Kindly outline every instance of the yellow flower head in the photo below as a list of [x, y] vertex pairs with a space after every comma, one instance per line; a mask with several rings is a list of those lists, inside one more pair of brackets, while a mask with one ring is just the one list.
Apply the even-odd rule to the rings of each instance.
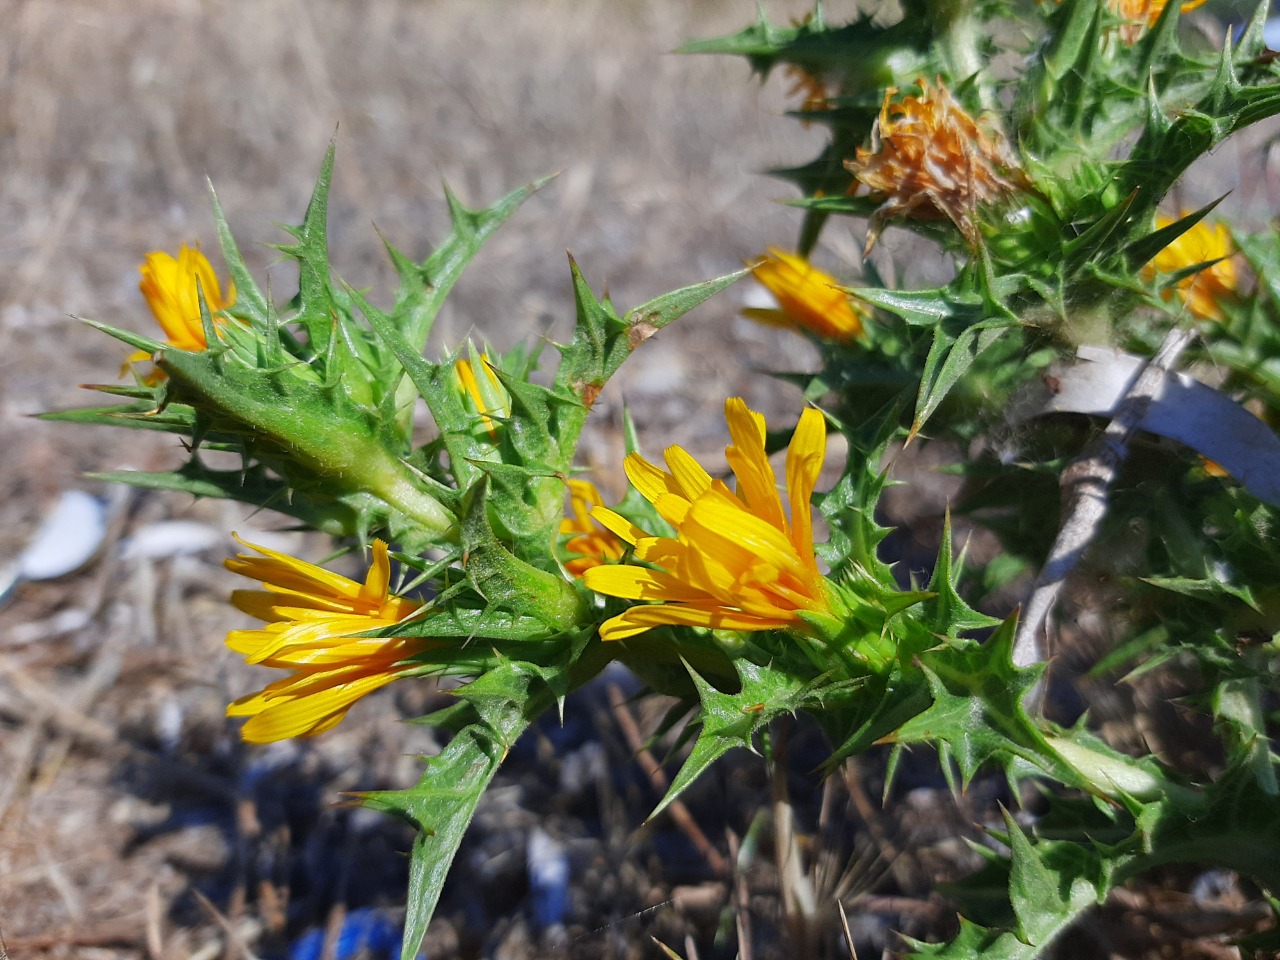
[[422, 607], [422, 603], [390, 594], [390, 567], [386, 542], [373, 541], [373, 562], [363, 584], [284, 554], [239, 541], [263, 556], [240, 555], [225, 562], [229, 570], [263, 583], [266, 589], [233, 591], [232, 604], [267, 623], [262, 629], [230, 631], [225, 642], [232, 650], [243, 655], [247, 663], [287, 669], [293, 673], [228, 706], [227, 716], [250, 718], [241, 731], [245, 741], [260, 743], [319, 734], [338, 724], [355, 701], [411, 670], [407, 661], [433, 642], [423, 638], [360, 638], [352, 635], [399, 624]]
[[[1234, 295], [1238, 288], [1237, 268], [1231, 257], [1236, 251], [1226, 227], [1221, 224], [1210, 225], [1201, 220], [1164, 248], [1151, 260], [1144, 271], [1149, 279], [1156, 273], [1171, 273], [1200, 263], [1219, 261], [1177, 282], [1177, 288], [1190, 312], [1199, 318], [1222, 321], [1221, 301]], [[1176, 222], [1172, 218], [1157, 216], [1157, 230]], [[1166, 289], [1162, 294], [1166, 300], [1172, 298], [1173, 290]], [[1189, 213], [1183, 210], [1182, 218]]]
[[201, 317], [198, 290], [202, 291], [210, 313], [215, 314], [232, 306], [236, 297], [234, 285], [229, 285], [227, 295], [224, 300], [217, 277], [209, 261], [200, 250], [188, 247], [183, 244], [177, 258], [161, 251], [149, 252], [139, 269], [142, 275], [140, 289], [169, 344], [183, 350], [198, 352], [207, 348]]
[[621, 540], [613, 532], [601, 528], [591, 517], [592, 509], [604, 506], [604, 501], [596, 487], [591, 482], [579, 479], [569, 479], [570, 513], [562, 520], [559, 530], [560, 535], [569, 538], [564, 544], [564, 550], [577, 556], [565, 562], [565, 569], [573, 576], [580, 577], [590, 568], [621, 559], [625, 549]]
[[887, 88], [871, 149], [857, 148], [855, 160], [846, 161], [846, 168], [875, 195], [885, 197], [872, 219], [866, 246], [872, 246], [886, 219], [907, 215], [919, 219], [950, 219], [972, 244], [978, 241], [978, 229], [974, 217], [975, 206], [1007, 198], [1025, 184], [1015, 155], [1000, 130], [972, 119], [939, 79], [933, 85], [921, 78], [922, 95], [893, 100], [897, 88]]
[[[1155, 25], [1167, 5], [1168, 0], [1110, 0], [1110, 8], [1125, 22], [1118, 28], [1122, 41], [1131, 47], [1147, 30]], [[1180, 12], [1185, 14], [1202, 5], [1207, 0], [1186, 0], [1180, 7]]]
[[599, 507], [591, 515], [634, 547], [635, 558], [653, 566], [603, 565], [586, 570], [583, 579], [588, 588], [607, 595], [652, 603], [634, 606], [603, 624], [599, 633], [604, 641], [625, 639], [664, 624], [747, 631], [801, 627], [801, 612], [830, 613], [831, 595], [815, 559], [810, 501], [825, 455], [825, 424], [820, 412], [808, 408], [801, 417], [789, 447], [786, 462], [787, 506], [783, 502], [765, 450], [765, 420], [737, 397], [726, 401], [725, 413], [733, 443], [726, 450], [726, 458], [737, 479], [738, 492], [710, 476], [682, 447], [670, 446], [664, 454], [667, 471], [632, 453], [624, 464], [631, 482], [677, 532], [676, 538], [650, 535], [613, 511]]
[[499, 437], [495, 419], [504, 420], [510, 416], [510, 402], [506, 392], [492, 369], [487, 354], [481, 353], [476, 357], [467, 358], [459, 357], [454, 363], [454, 371], [458, 386], [479, 415], [486, 431], [493, 442], [497, 444]]
[[837, 341], [848, 341], [860, 336], [863, 330], [862, 320], [849, 297], [839, 289], [835, 278], [815, 267], [802, 257], [770, 247], [763, 262], [753, 268], [753, 276], [773, 294], [779, 305], [777, 310], [750, 308], [743, 311], [744, 315], [752, 319], [773, 325], [802, 327], [822, 338]]
[[[197, 352], [208, 349], [200, 312], [199, 294], [202, 290], [210, 314], [219, 322], [216, 314], [233, 306], [236, 296], [234, 284], [230, 284], [224, 298], [216, 275], [209, 261], [201, 251], [183, 244], [177, 258], [163, 251], [151, 251], [139, 268], [142, 278], [139, 287], [168, 344], [182, 350]], [[147, 360], [151, 355], [145, 351], [138, 351], [127, 358], [126, 365]], [[157, 369], [145, 378], [152, 383], [164, 378], [164, 374]]]

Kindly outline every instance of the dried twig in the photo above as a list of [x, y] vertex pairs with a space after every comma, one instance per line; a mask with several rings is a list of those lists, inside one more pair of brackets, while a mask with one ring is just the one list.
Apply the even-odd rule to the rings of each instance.
[[1193, 338], [1194, 330], [1175, 327], [1167, 334], [1156, 355], [1143, 369], [1117, 408], [1113, 418], [1104, 431], [1064, 472], [1060, 481], [1065, 505], [1064, 518], [1057, 538], [1037, 579], [1017, 631], [1013, 654], [1014, 664], [1024, 666], [1041, 662], [1045, 655], [1041, 641], [1050, 613], [1067, 578], [1074, 569], [1096, 535], [1106, 514], [1108, 491], [1127, 453], [1130, 438], [1165, 379]]
[[[646, 774], [658, 790], [666, 792], [668, 781], [662, 767], [645, 747], [640, 731], [626, 705], [626, 699], [620, 688], [614, 684], [608, 686], [608, 696], [611, 708], [627, 743]], [[666, 809], [675, 824], [686, 836], [704, 858], [712, 872], [717, 876], [728, 876], [729, 864], [697, 824], [687, 807], [679, 800], [673, 800]]]
[[146, 952], [148, 960], [163, 960], [164, 955], [163, 922], [163, 908], [159, 880], [151, 884], [148, 890], [146, 900], [146, 913], [145, 936]]
[[75, 946], [108, 948], [119, 947], [135, 949], [142, 946], [143, 936], [138, 932], [137, 923], [118, 921], [85, 929], [71, 929], [43, 934], [11, 936], [3, 948], [0, 957], [8, 960], [10, 950], [15, 951], [15, 955], [28, 952], [43, 951], [61, 947]]
[[730, 862], [736, 866], [732, 882], [731, 897], [735, 919], [739, 960], [753, 960], [753, 953], [750, 908], [750, 893], [744, 871], [740, 869], [740, 842], [736, 834], [726, 826]]
[[797, 953], [806, 956], [813, 951], [818, 932], [818, 909], [812, 879], [806, 869], [796, 828], [794, 811], [787, 789], [786, 755], [789, 737], [789, 724], [777, 723], [771, 767], [771, 787], [776, 865], [785, 921]]
[[225, 952], [229, 951], [234, 960], [258, 960], [257, 955], [250, 949], [250, 944], [257, 939], [261, 932], [261, 924], [255, 920], [243, 920], [237, 923], [219, 910], [210, 899], [198, 890], [191, 891], [201, 910], [220, 927], [225, 938], [222, 949]]

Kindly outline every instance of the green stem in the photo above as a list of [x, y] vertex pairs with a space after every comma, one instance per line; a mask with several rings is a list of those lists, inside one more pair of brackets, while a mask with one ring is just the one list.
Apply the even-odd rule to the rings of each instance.
[[1116, 799], [1129, 797], [1142, 801], [1151, 801], [1166, 796], [1186, 809], [1202, 806], [1203, 799], [1198, 791], [1171, 782], [1144, 769], [1134, 762], [1098, 752], [1071, 740], [1049, 735], [1045, 741], [1058, 757], [1101, 795]]
[[441, 539], [456, 527], [456, 520], [438, 501], [424, 492], [399, 469], [384, 471], [370, 491], [415, 522], [424, 532]]
[[1216, 693], [1214, 707], [1218, 717], [1228, 721], [1226, 735], [1237, 750], [1248, 751], [1249, 767], [1262, 791], [1273, 796], [1280, 793], [1275, 768], [1272, 762], [1270, 742], [1265, 734], [1266, 720], [1261, 698], [1262, 690], [1256, 677], [1223, 681]]

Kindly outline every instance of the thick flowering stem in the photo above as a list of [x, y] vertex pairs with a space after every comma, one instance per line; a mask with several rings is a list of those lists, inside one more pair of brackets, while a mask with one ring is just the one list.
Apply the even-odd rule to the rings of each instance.
[[438, 501], [423, 490], [402, 463], [389, 455], [383, 457], [379, 472], [359, 470], [353, 480], [372, 480], [367, 489], [401, 512], [419, 526], [423, 532], [442, 538], [448, 536], [455, 527], [454, 517]]
[[1064, 762], [1097, 794], [1115, 799], [1131, 798], [1141, 801], [1150, 801], [1168, 797], [1187, 807], [1201, 806], [1202, 799], [1198, 791], [1172, 782], [1131, 759], [1120, 755], [1091, 748], [1064, 737], [1046, 736], [1045, 743]]
[[291, 462], [303, 472], [344, 492], [368, 492], [402, 513], [427, 536], [438, 539], [449, 535], [456, 525], [455, 517], [427, 491], [410, 468], [380, 441], [377, 424], [361, 410], [290, 367], [275, 375], [249, 367], [228, 351], [218, 354], [167, 350], [157, 354], [157, 364], [170, 376], [173, 398], [189, 403], [230, 431], [243, 434], [250, 448]]

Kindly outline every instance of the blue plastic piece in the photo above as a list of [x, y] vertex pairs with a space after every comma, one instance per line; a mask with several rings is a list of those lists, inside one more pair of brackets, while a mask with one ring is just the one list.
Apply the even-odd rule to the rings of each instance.
[[[402, 939], [400, 926], [380, 911], [372, 908], [363, 908], [349, 912], [345, 918], [335, 945], [334, 960], [351, 960], [361, 953], [373, 960], [397, 960], [401, 951]], [[325, 941], [326, 931], [313, 929], [297, 939], [289, 950], [289, 960], [319, 960]]]

